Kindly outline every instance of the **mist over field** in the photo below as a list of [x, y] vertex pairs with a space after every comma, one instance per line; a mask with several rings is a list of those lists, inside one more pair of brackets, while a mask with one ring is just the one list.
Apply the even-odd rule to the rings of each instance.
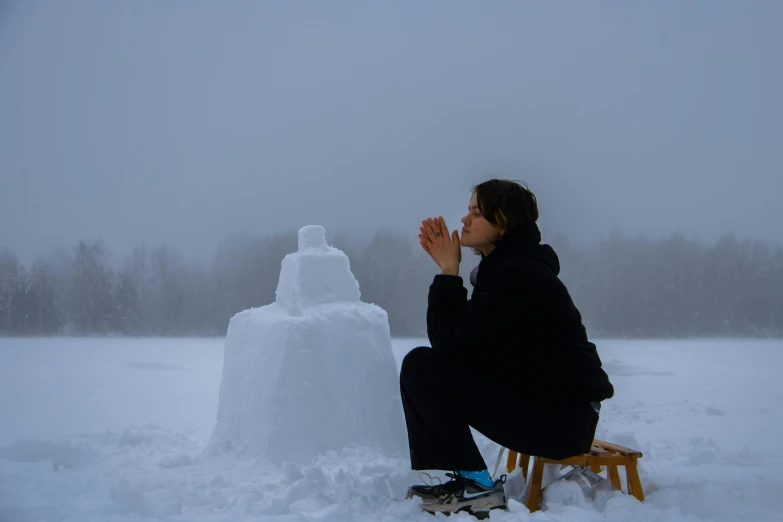
[[[297, 229], [313, 223], [325, 226], [329, 242], [348, 253], [364, 299], [388, 310], [394, 335], [422, 335], [427, 288], [436, 269], [415, 242], [421, 219], [442, 215], [451, 229], [460, 228], [473, 185], [494, 176], [525, 180], [539, 198], [543, 239], [561, 255], [562, 274], [592, 334], [611, 336], [779, 336], [783, 327], [783, 204], [783, 103], [783, 71], [779, 66], [781, 2], [758, 0], [751, 6], [730, 1], [660, 2], [630, 5], [605, 2], [524, 3], [400, 2], [377, 4], [339, 0], [316, 5], [245, 2], [2, 2], [0, 14], [0, 335], [102, 334], [155, 335], [222, 335], [233, 313], [272, 302], [283, 256], [295, 250]], [[479, 260], [465, 249], [462, 270], [466, 274]]]

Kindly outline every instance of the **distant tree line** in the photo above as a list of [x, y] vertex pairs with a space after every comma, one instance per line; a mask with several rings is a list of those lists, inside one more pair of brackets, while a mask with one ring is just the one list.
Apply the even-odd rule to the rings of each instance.
[[[293, 233], [268, 237], [233, 236], [219, 245], [209, 267], [184, 262], [181, 253], [169, 247], [139, 247], [120, 263], [113, 263], [101, 241], [55, 250], [25, 268], [10, 250], [0, 250], [0, 335], [117, 335], [142, 336], [225, 335], [230, 317], [241, 310], [274, 302], [282, 257], [297, 250], [297, 234]], [[662, 240], [628, 237], [616, 232], [609, 239], [588, 248], [575, 248], [561, 235], [551, 241], [561, 258], [562, 275], [592, 336], [665, 337], [708, 336], [783, 336], [783, 252], [759, 241], [738, 241], [730, 235], [711, 245], [674, 235]], [[437, 268], [409, 237], [380, 229], [368, 242], [359, 242], [344, 234], [329, 241], [348, 255], [364, 301], [376, 303], [388, 312], [392, 336], [426, 337], [425, 318], [428, 287]], [[465, 277], [480, 259], [464, 252], [462, 271]]]

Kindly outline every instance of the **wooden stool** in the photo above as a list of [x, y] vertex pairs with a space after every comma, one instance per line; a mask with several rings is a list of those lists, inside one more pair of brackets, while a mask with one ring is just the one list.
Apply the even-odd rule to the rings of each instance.
[[[541, 496], [544, 466], [546, 464], [564, 465], [589, 467], [594, 473], [600, 473], [603, 467], [607, 468], [608, 477], [615, 488], [622, 491], [618, 466], [625, 466], [627, 481], [627, 493], [641, 501], [645, 499], [638, 471], [637, 460], [643, 456], [641, 452], [618, 445], [598, 440], [594, 440], [591, 450], [587, 453], [559, 460], [537, 457], [533, 457], [534, 462], [528, 507], [531, 512], [538, 510]], [[518, 465], [522, 469], [523, 477], [527, 482], [530, 455], [520, 454]], [[510, 450], [507, 461], [507, 469], [510, 474], [517, 466], [517, 452]]]

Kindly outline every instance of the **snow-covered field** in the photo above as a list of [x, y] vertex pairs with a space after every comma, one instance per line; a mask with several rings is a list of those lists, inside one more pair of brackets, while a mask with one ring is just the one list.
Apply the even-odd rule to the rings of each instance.
[[[355, 447], [328, 453], [307, 464], [272, 465], [261, 459], [210, 455], [203, 453], [215, 422], [223, 358], [223, 339], [0, 339], [0, 522], [16, 522], [68, 520], [75, 522], [149, 520], [187, 521], [436, 520], [418, 510], [416, 501], [403, 499], [407, 486], [418, 479], [405, 459]], [[605, 402], [597, 437], [634, 447], [644, 452], [640, 467], [647, 498], [644, 504], [617, 492], [599, 491], [594, 498], [586, 498], [576, 483], [561, 481], [545, 492], [546, 509], [531, 515], [523, 505], [511, 500], [509, 512], [492, 512], [492, 520], [620, 521], [783, 520], [783, 461], [776, 444], [783, 439], [783, 395], [777, 374], [783, 363], [783, 341], [746, 340], [628, 341], [597, 341], [604, 364], [616, 388], [616, 398]], [[397, 339], [392, 343], [398, 363], [410, 348], [427, 343], [421, 339]], [[491, 471], [498, 447], [480, 436], [478, 440]], [[446, 520], [475, 520], [462, 513]]]

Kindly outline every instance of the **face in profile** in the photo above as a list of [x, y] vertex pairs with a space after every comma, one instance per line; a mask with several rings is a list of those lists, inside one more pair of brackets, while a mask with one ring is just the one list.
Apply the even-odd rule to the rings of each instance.
[[502, 236], [503, 230], [486, 220], [479, 209], [476, 192], [471, 197], [469, 205], [469, 211], [467, 215], [461, 219], [463, 226], [460, 242], [462, 246], [479, 250], [487, 255], [494, 249], [494, 245]]

